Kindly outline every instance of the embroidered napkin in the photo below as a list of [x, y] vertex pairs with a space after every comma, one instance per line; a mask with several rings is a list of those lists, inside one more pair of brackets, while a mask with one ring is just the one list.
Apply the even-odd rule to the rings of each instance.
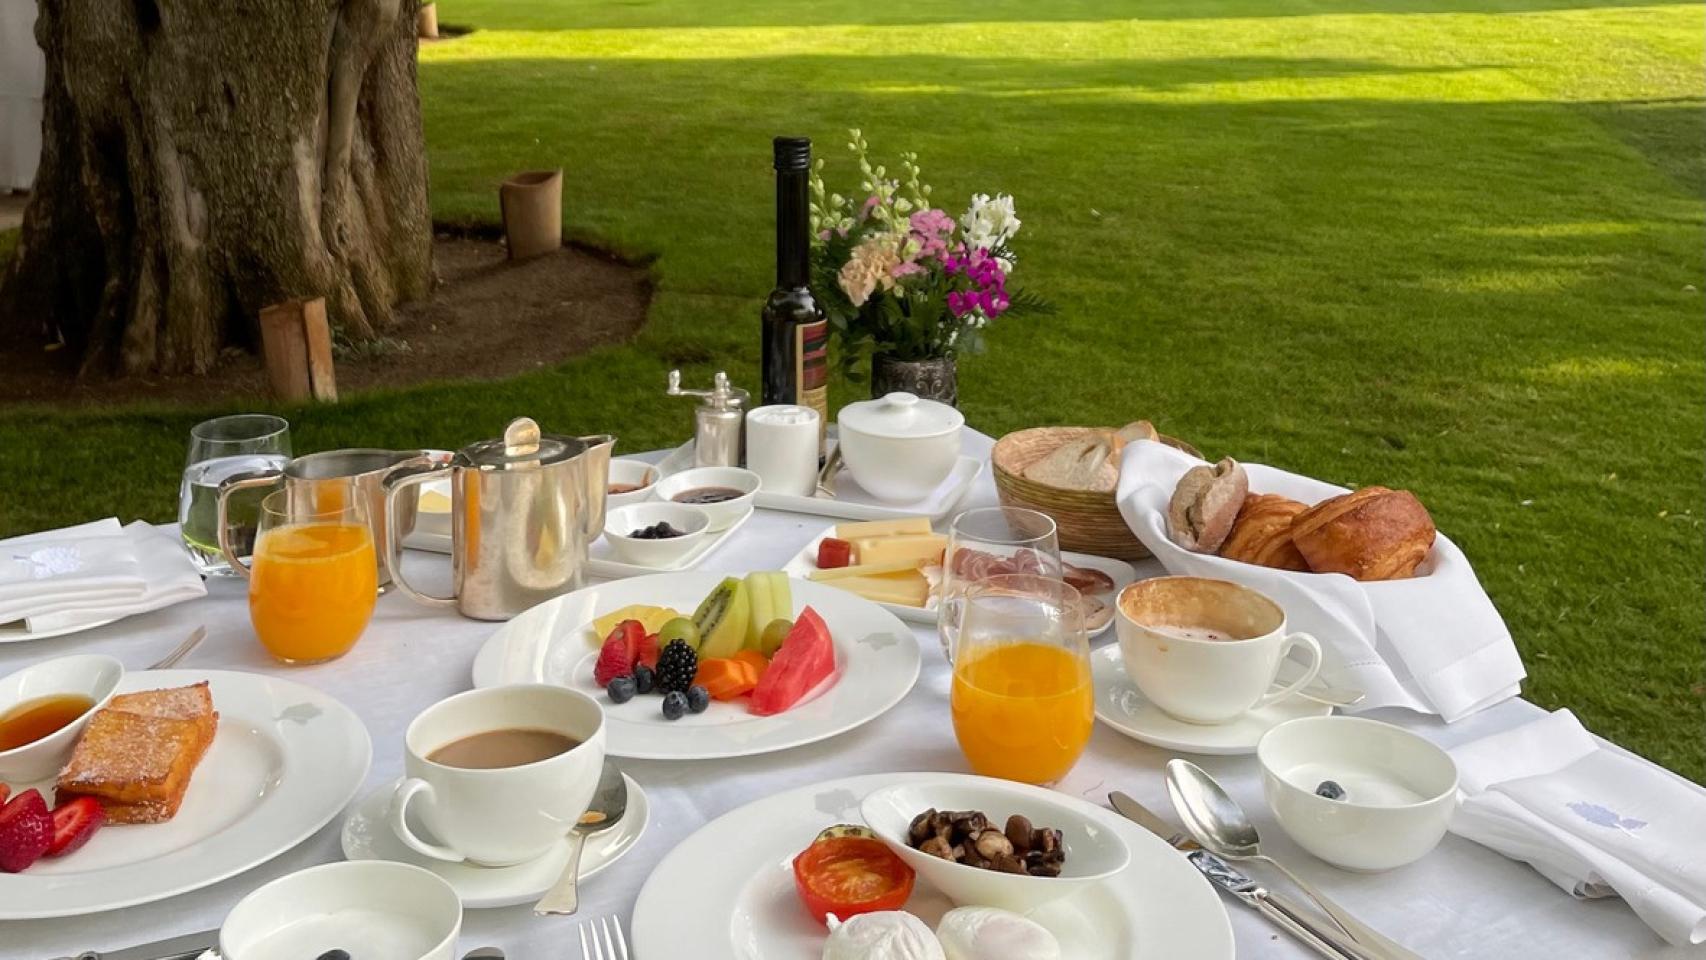
[[122, 527], [111, 518], [77, 526], [0, 541], [0, 639], [22, 639], [24, 634], [53, 632], [148, 611], [205, 595], [205, 584], [176, 539], [141, 521]]
[[[1396, 706], [1436, 714], [1450, 722], [1515, 695], [1525, 672], [1509, 632], [1460, 549], [1442, 534], [1415, 577], [1403, 580], [1361, 583], [1341, 574], [1319, 574], [1277, 570], [1187, 551], [1167, 537], [1166, 510], [1180, 475], [1203, 461], [1157, 442], [1139, 441], [1126, 445], [1117, 497], [1122, 514], [1136, 535], [1169, 572], [1237, 581], [1270, 597], [1286, 610], [1289, 628], [1312, 634], [1322, 643], [1326, 657], [1321, 676], [1330, 684], [1364, 690], [1368, 696], [1354, 711]], [[1251, 491], [1282, 494], [1311, 505], [1346, 489], [1264, 465], [1244, 463]]]
[[1521, 726], [1450, 750], [1458, 766], [1463, 799], [1450, 827], [1451, 831], [1532, 866], [1567, 892], [1582, 898], [1621, 896], [1652, 930], [1679, 947], [1706, 942], [1706, 790], [1652, 763], [1613, 748], [1589, 733], [1569, 710], [1561, 710]]

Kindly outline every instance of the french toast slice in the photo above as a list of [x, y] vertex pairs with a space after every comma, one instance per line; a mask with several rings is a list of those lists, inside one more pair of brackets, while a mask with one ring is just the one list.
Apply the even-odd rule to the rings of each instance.
[[166, 803], [180, 799], [195, 766], [206, 748], [201, 729], [194, 720], [150, 716], [105, 708], [92, 716], [57, 782], [58, 791], [95, 796], [105, 802], [120, 804]]
[[195, 721], [200, 735], [202, 753], [210, 745], [217, 728], [217, 714], [214, 710], [208, 682], [202, 682], [181, 687], [114, 695], [105, 709], [122, 711], [156, 717]]

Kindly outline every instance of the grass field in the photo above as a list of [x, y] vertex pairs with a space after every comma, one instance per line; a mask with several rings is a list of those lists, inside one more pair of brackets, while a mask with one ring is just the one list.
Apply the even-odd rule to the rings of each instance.
[[[509, 382], [422, 389], [293, 413], [299, 451], [347, 444], [451, 446], [496, 432], [507, 417], [526, 411], [563, 430], [614, 429], [629, 451], [680, 441], [689, 410], [659, 395], [670, 365], [754, 383], [757, 303], [770, 285], [770, 136], [807, 133], [837, 162], [844, 128], [860, 126], [879, 154], [915, 149], [940, 199], [999, 189], [1018, 195], [1025, 283], [1056, 301], [1057, 317], [996, 327], [991, 353], [962, 363], [962, 402], [972, 424], [992, 434], [1039, 423], [1153, 420], [1211, 452], [1272, 463], [1339, 482], [1410, 487], [1467, 552], [1516, 635], [1531, 674], [1524, 693], [1546, 707], [1571, 706], [1593, 728], [1696, 779], [1706, 780], [1702, 714], [1706, 353], [1703, 306], [1702, 38], [1698, 6], [1523, 0], [1070, 0], [874, 5], [843, 0], [440, 0], [440, 20], [478, 29], [423, 50], [421, 73], [436, 216], [451, 222], [495, 222], [497, 180], [517, 169], [563, 165], [567, 218], [574, 236], [655, 260], [660, 295], [639, 341]], [[0, 412], [0, 533], [113, 513], [168, 518], [190, 411]]]

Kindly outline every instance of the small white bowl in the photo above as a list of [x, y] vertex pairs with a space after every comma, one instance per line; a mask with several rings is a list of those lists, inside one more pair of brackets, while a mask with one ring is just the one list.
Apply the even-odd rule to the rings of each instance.
[[[710, 517], [704, 508], [691, 505], [656, 501], [619, 507], [606, 514], [604, 536], [617, 560], [638, 566], [663, 567], [676, 562], [693, 550], [705, 537], [710, 527]], [[660, 520], [683, 532], [681, 536], [664, 539], [641, 539], [630, 536], [630, 532], [657, 524]]]
[[[958, 905], [993, 906], [1024, 913], [1119, 873], [1130, 863], [1130, 850], [1116, 831], [1081, 807], [1064, 802], [1062, 796], [1043, 788], [984, 777], [944, 774], [938, 779], [900, 784], [870, 793], [861, 803], [860, 812], [867, 825], [924, 879]], [[906, 841], [912, 819], [931, 808], [941, 811], [982, 811], [999, 830], [1013, 813], [1027, 817], [1035, 827], [1060, 829], [1066, 857], [1060, 877], [1036, 877], [977, 868], [931, 856], [909, 846]]]
[[862, 489], [878, 499], [893, 503], [916, 503], [929, 497], [947, 478], [957, 463], [962, 443], [963, 415], [950, 405], [895, 391], [879, 399], [848, 404], [837, 415], [840, 450], [849, 473]]
[[396, 862], [371, 860], [331, 863], [293, 873], [267, 883], [243, 898], [228, 914], [218, 934], [221, 960], [294, 957], [313, 958], [333, 949], [344, 949], [354, 957], [372, 956], [410, 960], [454, 960], [463, 909], [455, 890], [444, 880], [423, 868]]
[[[1288, 835], [1313, 855], [1344, 869], [1359, 872], [1379, 872], [1410, 864], [1428, 854], [1442, 838], [1455, 808], [1458, 776], [1454, 761], [1442, 748], [1411, 732], [1379, 721], [1343, 716], [1298, 718], [1273, 728], [1262, 737], [1257, 748], [1267, 803]], [[1346, 799], [1332, 800], [1316, 795], [1315, 789], [1325, 780], [1333, 780], [1345, 790]]]
[[68, 759], [77, 740], [92, 714], [109, 701], [125, 672], [123, 664], [109, 656], [89, 654], [61, 657], [38, 663], [0, 679], [0, 716], [4, 716], [25, 703], [56, 695], [74, 694], [88, 697], [93, 703], [92, 707], [71, 723], [48, 736], [0, 753], [0, 781], [16, 785], [36, 782], [56, 776]]
[[655, 465], [635, 459], [613, 459], [609, 464], [608, 485], [627, 484], [639, 485], [639, 489], [624, 493], [607, 493], [606, 504], [609, 509], [645, 502], [652, 496], [652, 487], [662, 475]]
[[742, 491], [742, 496], [717, 503], [693, 505], [705, 511], [710, 520], [710, 528], [713, 532], [726, 529], [752, 508], [754, 497], [761, 484], [759, 476], [753, 472], [739, 467], [699, 467], [676, 473], [657, 482], [653, 487], [655, 500], [673, 502], [678, 495], [697, 488], [726, 487]]

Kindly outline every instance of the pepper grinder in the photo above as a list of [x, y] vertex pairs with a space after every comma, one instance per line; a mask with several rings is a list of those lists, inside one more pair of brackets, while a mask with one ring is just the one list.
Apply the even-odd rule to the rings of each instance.
[[745, 408], [751, 403], [748, 391], [732, 387], [725, 372], [715, 373], [712, 390], [681, 389], [681, 375], [678, 369], [669, 371], [666, 396], [692, 396], [702, 398], [695, 412], [695, 466], [741, 466], [744, 454], [744, 430]]

